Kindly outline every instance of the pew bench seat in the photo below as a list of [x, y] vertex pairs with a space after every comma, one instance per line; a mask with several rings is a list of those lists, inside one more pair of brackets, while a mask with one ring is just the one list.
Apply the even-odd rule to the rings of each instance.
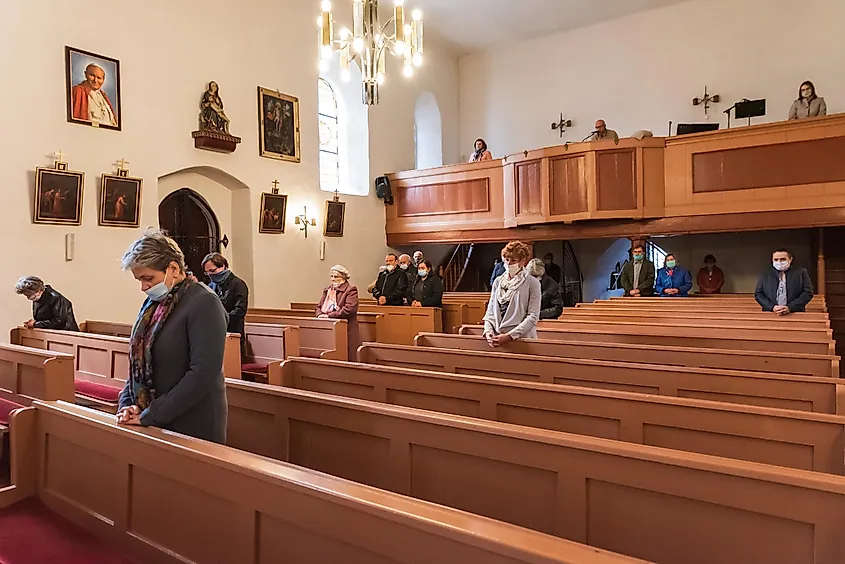
[[11, 414], [12, 411], [26, 407], [25, 406], [6, 399], [0, 398], [0, 434], [1, 436], [4, 429], [8, 428]]
[[74, 384], [75, 388], [75, 392], [77, 396], [81, 396], [85, 399], [98, 401], [116, 405], [119, 401], [120, 396], [122, 389], [115, 386], [104, 384], [98, 382], [76, 379]]

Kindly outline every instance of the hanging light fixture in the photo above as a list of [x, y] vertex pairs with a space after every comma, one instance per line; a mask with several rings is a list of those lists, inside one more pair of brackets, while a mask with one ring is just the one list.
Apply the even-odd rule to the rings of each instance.
[[[421, 11], [415, 10], [412, 14], [411, 20], [407, 22], [403, 0], [395, 0], [393, 17], [385, 24], [381, 25], [378, 14], [378, 0], [352, 0], [353, 16], [353, 30], [342, 28], [335, 39], [330, 0], [323, 0], [321, 7], [322, 11], [319, 21], [319, 58], [321, 71], [327, 70], [334, 53], [339, 52], [341, 77], [348, 77], [350, 63], [357, 62], [362, 72], [362, 102], [367, 105], [379, 104], [379, 87], [385, 81], [385, 57], [388, 52], [404, 59], [403, 75], [413, 77], [414, 67], [423, 63], [423, 24]], [[388, 34], [391, 23], [393, 32]]]

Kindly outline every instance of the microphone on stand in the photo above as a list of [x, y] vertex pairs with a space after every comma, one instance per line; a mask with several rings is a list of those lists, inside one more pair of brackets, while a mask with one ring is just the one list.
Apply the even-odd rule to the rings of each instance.
[[597, 130], [594, 130], [583, 139], [582, 138], [582, 142], [584, 142], [598, 132]]
[[668, 135], [671, 136], [672, 134], [672, 126], [673, 122], [671, 119], [669, 122], [669, 131]]

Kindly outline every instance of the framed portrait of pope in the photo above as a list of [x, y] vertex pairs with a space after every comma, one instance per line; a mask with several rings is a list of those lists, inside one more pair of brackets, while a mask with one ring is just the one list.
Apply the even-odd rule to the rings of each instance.
[[68, 122], [121, 131], [122, 123], [120, 77], [120, 64], [118, 60], [71, 47], [65, 46], [67, 114]]

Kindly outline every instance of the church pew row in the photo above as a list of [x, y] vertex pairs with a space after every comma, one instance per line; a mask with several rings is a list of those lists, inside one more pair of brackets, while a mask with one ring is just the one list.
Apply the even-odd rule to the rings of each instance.
[[86, 320], [79, 324], [79, 328], [81, 332], [120, 337], [131, 337], [132, 325], [123, 323], [103, 321], [93, 320]]
[[[610, 327], [593, 329], [580, 327], [577, 323], [549, 329], [537, 329], [537, 335], [539, 339], [615, 343], [714, 349], [776, 353], [826, 355], [835, 356], [835, 343], [829, 339], [813, 339], [809, 337], [786, 336], [779, 333], [768, 336], [740, 337], [733, 331], [722, 331], [713, 336], [697, 336], [694, 327], [692, 331], [680, 331], [675, 327], [646, 326]], [[485, 327], [478, 325], [462, 326], [459, 335], [482, 335]], [[698, 329], [699, 333], [707, 334], [707, 328]]]
[[[756, 301], [753, 294], [737, 295], [723, 295], [719, 298], [715, 298], [693, 294], [685, 297], [668, 298], [664, 296], [647, 296], [636, 298], [637, 299], [647, 301], [663, 301], [667, 299], [682, 300], [687, 303], [714, 303], [726, 306], [745, 306], [760, 307]], [[826, 307], [826, 296], [822, 295], [815, 295], [808, 305], [819, 306]], [[614, 303], [631, 299], [630, 297], [620, 296], [613, 296], [606, 300], [596, 300], [597, 302], [606, 301]]]
[[[110, 410], [115, 407], [129, 371], [129, 338], [87, 333], [17, 327], [11, 330], [10, 343], [48, 351], [65, 353], [74, 357], [74, 384], [77, 398], [89, 404]], [[231, 378], [240, 378], [240, 337], [236, 334], [227, 334], [224, 356], [224, 376]]]
[[[443, 332], [442, 312], [441, 308], [421, 308], [402, 306], [381, 306], [372, 301], [362, 300], [359, 306], [359, 313], [376, 313], [384, 315], [378, 336], [379, 342], [398, 344], [412, 344], [415, 336], [421, 332]], [[317, 303], [291, 302], [291, 309], [315, 312]], [[263, 311], [259, 309], [255, 309], [256, 314]]]
[[[584, 308], [564, 308], [563, 314], [557, 321], [571, 321], [586, 320], [612, 322], [617, 321], [628, 321], [638, 323], [660, 323], [666, 325], [687, 324], [691, 322], [703, 327], [730, 324], [745, 325], [752, 324], [760, 328], [780, 328], [785, 327], [801, 329], [830, 329], [830, 322], [826, 314], [795, 314], [784, 316], [779, 316], [764, 312], [748, 314], [737, 314], [729, 312], [717, 313], [702, 313], [692, 315], [688, 313], [671, 311], [666, 312], [660, 311], [649, 312], [634, 308], [622, 310], [608, 309], [597, 311]], [[811, 320], [803, 316], [818, 316], [818, 320]]]
[[[357, 317], [359, 334], [357, 339], [361, 342], [379, 342], [379, 333], [385, 330], [383, 323], [384, 315], [380, 313], [371, 313], [359, 312]], [[291, 303], [291, 309], [257, 308], [250, 308], [247, 314], [254, 314], [264, 316], [272, 316], [304, 318], [314, 319], [316, 316], [315, 312], [316, 304], [309, 304], [315, 306], [309, 309], [306, 304], [299, 303], [297, 304]], [[293, 308], [294, 304], [299, 307]]]
[[330, 319], [322, 319], [259, 314], [248, 312], [246, 318], [246, 325], [245, 330], [248, 336], [255, 325], [264, 325], [295, 326], [299, 328], [299, 355], [311, 358], [320, 358], [330, 360], [348, 360], [348, 336], [346, 320]]
[[833, 331], [826, 328], [795, 328], [788, 324], [781, 324], [775, 327], [760, 327], [757, 322], [724, 322], [714, 325], [699, 324], [698, 318], [688, 318], [685, 322], [668, 324], [647, 319], [631, 321], [625, 319], [608, 321], [576, 318], [563, 316], [559, 319], [539, 322], [538, 329], [561, 330], [568, 330], [573, 327], [619, 333], [642, 332], [646, 334], [653, 331], [658, 334], [669, 334], [681, 337], [718, 337], [729, 334], [732, 338], [745, 340], [756, 339], [796, 342], [833, 343]]
[[[586, 304], [577, 304], [576, 307], [593, 307], [622, 308], [639, 307], [647, 309], [675, 310], [682, 309], [697, 310], [715, 312], [733, 311], [738, 312], [762, 312], [761, 307], [756, 302], [750, 303], [735, 303], [727, 304], [708, 301], [691, 301], [687, 298], [641, 298], [637, 297], [603, 301]], [[828, 313], [825, 305], [811, 303], [806, 308], [806, 312], [817, 313]]]
[[843, 477], [501, 423], [246, 382], [228, 381], [229, 406], [229, 445], [366, 484], [500, 520], [616, 552], [667, 564], [718, 562], [722, 564], [841, 564], [845, 541], [840, 529], [845, 519], [845, 481]]
[[148, 428], [118, 428], [113, 417], [68, 404], [39, 403], [14, 415], [12, 427], [13, 461], [13, 486], [0, 491], [0, 506], [35, 495], [52, 510], [143, 561], [156, 564], [199, 563], [311, 564], [317, 562], [342, 562], [346, 564], [418, 564], [424, 562], [506, 564], [645, 564], [642, 560], [603, 551], [497, 521], [380, 490], [332, 476], [217, 445]]
[[845, 381], [831, 378], [729, 370], [692, 368], [688, 367], [543, 356], [485, 351], [460, 350], [371, 343], [366, 343], [358, 350], [358, 359], [362, 363], [448, 373], [602, 389], [625, 391], [663, 396], [687, 398], [838, 415], [845, 415]]
[[418, 335], [414, 342], [417, 346], [490, 352], [516, 353], [530, 355], [615, 361], [672, 366], [679, 366], [829, 377], [839, 378], [839, 356], [790, 353], [779, 356], [770, 352], [633, 344], [627, 344], [581, 341], [546, 340], [542, 339], [514, 341], [493, 350], [482, 336], [462, 335], [449, 335], [431, 333]]
[[[650, 303], [633, 300], [629, 302], [623, 302], [617, 305], [609, 302], [578, 303], [573, 310], [597, 312], [603, 313], [635, 310], [640, 313], [659, 314], [664, 314], [668, 313], [695, 316], [729, 315], [745, 319], [751, 317], [758, 319], [768, 317], [778, 317], [772, 312], [764, 312], [760, 309], [735, 309], [717, 306], [695, 305], [688, 305], [678, 304], [678, 300], [668, 299], [663, 301], [672, 303], [660, 306], [651, 306]], [[814, 321], [822, 320], [827, 321], [829, 317], [827, 311], [791, 313], [781, 319], [800, 319]]]
[[688, 399], [649, 396], [631, 392], [604, 390], [413, 370], [405, 368], [294, 359], [269, 365], [269, 383], [297, 389], [403, 406], [602, 438], [840, 475], [845, 474], [845, 417]]

